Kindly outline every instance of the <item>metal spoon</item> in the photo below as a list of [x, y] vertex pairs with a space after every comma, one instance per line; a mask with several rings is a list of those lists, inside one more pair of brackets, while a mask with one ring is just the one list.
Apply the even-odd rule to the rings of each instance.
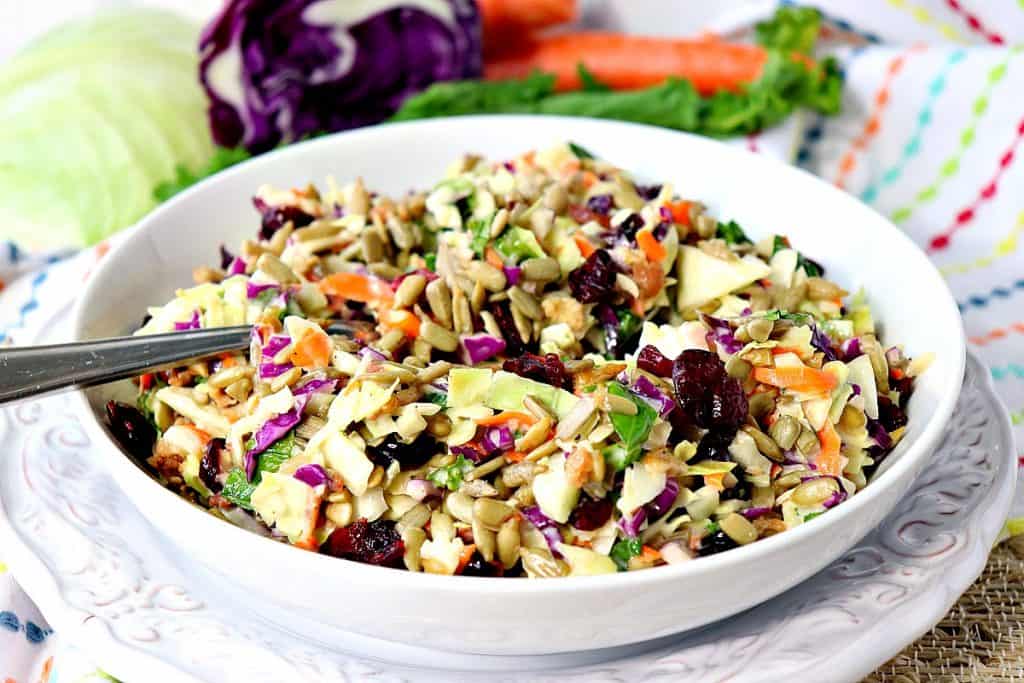
[[[119, 337], [46, 346], [0, 348], [0, 405], [64, 389], [94, 386], [153, 371], [179, 367], [221, 353], [249, 349], [252, 330], [251, 326], [233, 326], [140, 336]], [[354, 336], [358, 329], [355, 324], [334, 321], [325, 329], [330, 334]]]

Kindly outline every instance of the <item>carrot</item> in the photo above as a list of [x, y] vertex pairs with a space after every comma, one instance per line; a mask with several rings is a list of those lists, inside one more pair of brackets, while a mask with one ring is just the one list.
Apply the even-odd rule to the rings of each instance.
[[221, 361], [221, 367], [222, 369], [235, 367], [237, 364], [237, 360], [235, 356], [229, 353], [225, 353], [218, 356]]
[[495, 268], [501, 269], [504, 267], [504, 263], [501, 257], [493, 247], [488, 246], [485, 250], [485, 261]]
[[597, 250], [595, 248], [587, 238], [577, 233], [572, 237], [584, 258], [587, 258]]
[[153, 385], [154, 381], [154, 377], [153, 373], [147, 373], [139, 376], [139, 385], [140, 391], [146, 391]]
[[633, 90], [662, 84], [669, 76], [688, 79], [701, 94], [710, 94], [720, 90], [735, 91], [759, 78], [767, 61], [767, 51], [760, 46], [704, 40], [647, 37], [605, 32], [576, 32], [522, 39], [506, 50], [487, 59], [484, 68], [485, 79], [496, 80], [525, 77], [535, 70], [555, 74], [558, 91], [578, 90], [583, 87], [577, 66], [582, 64], [601, 82], [616, 90]]
[[803, 366], [787, 366], [774, 368], [760, 367], [754, 369], [754, 377], [758, 382], [792, 390], [797, 392], [811, 394], [828, 394], [835, 388], [837, 381], [835, 377], [829, 373], [814, 368]]
[[702, 475], [704, 484], [713, 487], [719, 492], [724, 491], [724, 477], [726, 473], [722, 472], [719, 473]]
[[582, 173], [582, 183], [584, 188], [588, 189], [598, 182], [600, 180], [598, 176], [593, 172], [585, 169]]
[[665, 205], [671, 213], [674, 223], [688, 227], [690, 226], [690, 209], [693, 203], [686, 200], [668, 201]]
[[310, 369], [322, 369], [329, 366], [331, 360], [333, 345], [327, 334], [316, 332], [309, 332], [295, 343], [290, 359], [295, 366]]
[[820, 472], [835, 476], [840, 476], [843, 468], [840, 453], [841, 443], [840, 438], [831, 422], [827, 419], [822, 429], [817, 432], [821, 445], [821, 450], [815, 460], [815, 464]]
[[505, 453], [505, 460], [509, 462], [515, 463], [520, 462], [525, 458], [526, 454], [521, 452], [515, 451], [509, 451]]
[[212, 439], [212, 436], [208, 433], [192, 424], [182, 424], [181, 426], [188, 430], [192, 432], [205, 444], [209, 443]]
[[654, 237], [652, 230], [644, 230], [636, 233], [636, 240], [639, 247], [643, 250], [649, 261], [660, 264], [666, 256], [667, 252], [664, 246]]
[[385, 312], [382, 316], [382, 322], [385, 327], [389, 327], [401, 330], [406, 336], [412, 339], [418, 337], [420, 328], [420, 319], [414, 314], [406, 310], [393, 310]]
[[469, 544], [464, 549], [460, 557], [456, 573], [461, 573], [464, 568], [472, 558], [472, 557], [476, 549], [476, 544]]
[[492, 416], [476, 420], [477, 424], [481, 426], [492, 426], [501, 425], [513, 421], [517, 421], [529, 425], [533, 424], [538, 421], [532, 414], [516, 411], [504, 411]]
[[645, 544], [642, 548], [640, 558], [651, 563], [658, 561], [662, 558], [661, 552]]
[[631, 312], [637, 316], [642, 319], [645, 314], [645, 305], [642, 299], [638, 298], [634, 298], [631, 302], [630, 307]]
[[342, 272], [332, 274], [324, 278], [317, 283], [322, 292], [326, 294], [364, 303], [393, 300], [393, 293], [388, 283], [379, 279], [355, 273]]
[[579, 488], [586, 482], [593, 467], [593, 460], [589, 451], [583, 448], [578, 448], [571, 453], [566, 462], [565, 469], [568, 479], [575, 487]]
[[489, 53], [500, 52], [503, 46], [528, 33], [559, 24], [571, 22], [576, 19], [578, 11], [576, 0], [478, 0], [477, 5], [481, 15], [485, 51]]

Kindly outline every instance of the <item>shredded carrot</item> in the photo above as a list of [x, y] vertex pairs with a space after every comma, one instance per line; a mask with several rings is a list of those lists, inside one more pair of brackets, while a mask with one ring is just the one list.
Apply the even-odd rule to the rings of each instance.
[[408, 338], [413, 339], [418, 338], [420, 327], [420, 319], [414, 314], [406, 310], [391, 310], [383, 314], [381, 318], [383, 326], [401, 330]]
[[754, 377], [758, 382], [788, 389], [802, 393], [827, 395], [834, 389], [837, 383], [836, 377], [827, 372], [806, 366], [787, 366], [774, 368], [762, 367], [754, 368]]
[[645, 314], [645, 306], [643, 300], [639, 298], [634, 298], [630, 305], [631, 312], [638, 316], [638, 317], [643, 318]]
[[477, 424], [481, 426], [493, 426], [505, 424], [512, 421], [517, 421], [527, 425], [531, 425], [537, 422], [537, 418], [528, 413], [517, 411], [504, 411], [492, 416], [476, 420]]
[[194, 433], [204, 444], [208, 443], [212, 440], [212, 436], [208, 433], [200, 429], [193, 424], [182, 424], [181, 426], [190, 431]]
[[509, 451], [505, 453], [505, 457], [506, 461], [514, 463], [521, 462], [525, 458], [526, 454], [521, 452], [515, 451]]
[[575, 538], [572, 543], [572, 545], [589, 549], [592, 549], [593, 545], [591, 541], [579, 538]]
[[840, 454], [841, 444], [840, 438], [831, 422], [827, 419], [822, 429], [817, 432], [821, 445], [821, 450], [815, 460], [815, 464], [819, 472], [835, 476], [840, 476], [843, 468]]
[[695, 533], [691, 533], [688, 543], [689, 549], [693, 551], [698, 551], [701, 543], [701, 536]]
[[788, 353], [791, 353], [798, 356], [801, 356], [801, 352], [799, 349], [788, 347], [775, 347], [770, 350], [772, 355], [780, 355]]
[[318, 287], [326, 294], [364, 303], [383, 301], [390, 301], [393, 297], [393, 291], [388, 283], [378, 278], [374, 278], [356, 273], [341, 272], [329, 275], [318, 282]]
[[714, 488], [719, 492], [725, 491], [724, 480], [723, 482], [726, 473], [721, 472], [719, 473], [702, 475], [705, 484]]
[[598, 182], [600, 180], [598, 176], [593, 172], [585, 169], [582, 173], [582, 183], [584, 188], [588, 189]]
[[661, 552], [649, 546], [645, 545], [642, 548], [640, 557], [644, 560], [652, 563], [662, 559]]
[[314, 332], [309, 332], [294, 344], [290, 360], [296, 366], [309, 369], [323, 369], [330, 365], [333, 347], [331, 340], [326, 333]]
[[488, 246], [485, 250], [485, 261], [496, 268], [501, 269], [504, 267], [504, 263], [501, 257], [493, 247]]
[[690, 226], [690, 210], [692, 203], [686, 200], [678, 200], [666, 202], [665, 206], [669, 209], [674, 223], [688, 227]]
[[593, 460], [588, 449], [582, 448], [578, 448], [571, 453], [566, 461], [565, 470], [569, 482], [579, 489], [588, 479], [593, 467]]
[[667, 255], [667, 251], [663, 245], [657, 239], [651, 230], [642, 230], [636, 234], [636, 240], [639, 247], [643, 250], [649, 261], [660, 264]]
[[579, 160], [575, 158], [572, 158], [563, 163], [559, 171], [561, 176], [565, 177], [573, 175], [580, 170], [581, 164]]
[[235, 356], [228, 353], [224, 353], [219, 356], [221, 363], [221, 368], [223, 369], [235, 367], [237, 364], [237, 360]]
[[587, 258], [597, 250], [587, 238], [578, 233], [573, 234], [573, 238], [576, 244], [584, 258]]
[[893, 378], [898, 380], [904, 378], [904, 373], [901, 369], [897, 368], [893, 368], [890, 373]]
[[476, 549], [476, 544], [468, 544], [463, 551], [459, 561], [456, 573], [461, 573], [464, 568], [471, 559]]
[[146, 391], [153, 385], [154, 381], [154, 375], [151, 373], [145, 373], [139, 377], [139, 387], [141, 391]]

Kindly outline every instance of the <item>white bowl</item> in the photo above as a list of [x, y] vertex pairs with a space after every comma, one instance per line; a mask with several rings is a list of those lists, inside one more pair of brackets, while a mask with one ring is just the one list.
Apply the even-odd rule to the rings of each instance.
[[298, 144], [242, 164], [192, 188], [153, 212], [105, 259], [89, 281], [77, 307], [73, 327], [79, 339], [127, 333], [138, 324], [146, 306], [168, 300], [177, 287], [189, 284], [193, 266], [215, 261], [218, 243], [233, 245], [255, 233], [259, 221], [249, 199], [261, 183], [289, 187], [334, 176], [341, 180], [362, 176], [369, 187], [395, 194], [433, 184], [451, 160], [468, 151], [499, 159], [569, 138], [644, 179], [671, 181], [679, 193], [705, 202], [715, 216], [737, 220], [754, 239], [775, 231], [789, 236], [796, 247], [825, 266], [830, 276], [851, 291], [863, 286], [889, 343], [901, 342], [911, 354], [936, 353], [935, 363], [916, 384], [906, 436], [865, 491], [814, 521], [751, 545], [689, 563], [624, 574], [542, 581], [447, 577], [384, 569], [319, 555], [261, 538], [213, 517], [161, 487], [122, 453], [103, 425], [103, 402], [117, 387], [86, 393], [92, 435], [110, 445], [110, 469], [123, 490], [149, 520], [186, 552], [183, 561], [201, 563], [252, 597], [245, 606], [270, 619], [283, 608], [307, 618], [313, 635], [319, 623], [408, 644], [487, 654], [539, 654], [592, 649], [633, 643], [698, 627], [751, 607], [799, 583], [851, 547], [890, 511], [928, 461], [953, 408], [964, 373], [964, 337], [957, 308], [942, 278], [922, 252], [885, 219], [850, 196], [795, 168], [707, 139], [646, 126], [576, 118], [497, 116], [442, 119], [369, 128]]

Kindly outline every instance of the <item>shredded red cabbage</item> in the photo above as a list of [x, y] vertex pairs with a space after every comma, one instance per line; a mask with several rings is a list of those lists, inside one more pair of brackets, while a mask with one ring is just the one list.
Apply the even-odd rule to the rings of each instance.
[[486, 455], [474, 447], [469, 445], [460, 445], [456, 446], [450, 446], [451, 453], [457, 456], [460, 455], [474, 463], [480, 462]]
[[545, 539], [554, 556], [558, 558], [562, 557], [557, 545], [562, 542], [562, 538], [556, 522], [545, 515], [538, 506], [532, 506], [522, 509], [522, 515], [541, 532]]
[[308, 400], [308, 395], [295, 396], [295, 403], [292, 409], [269, 420], [261, 426], [253, 436], [254, 444], [252, 448], [245, 453], [245, 468], [248, 479], [251, 481], [254, 474], [257, 462], [256, 457], [284, 436], [301, 421], [303, 411]]
[[368, 346], [365, 346], [358, 351], [358, 355], [363, 358], [367, 358], [380, 361], [389, 360], [389, 356], [378, 350]]
[[857, 336], [844, 341], [841, 345], [840, 350], [843, 356], [843, 362], [849, 362], [862, 355], [860, 340]]
[[506, 276], [509, 286], [513, 286], [518, 285], [521, 275], [521, 268], [516, 266], [503, 266], [503, 270]]
[[869, 418], [867, 420], [867, 429], [869, 434], [882, 449], [889, 449], [892, 445], [892, 438], [880, 421]]
[[833, 348], [831, 338], [826, 334], [816, 325], [811, 325], [812, 330], [811, 345], [815, 348], [824, 353], [825, 361], [833, 361], [838, 360], [837, 356]]
[[823, 507], [827, 509], [831, 508], [843, 502], [847, 499], [848, 495], [844, 489], [841, 486], [840, 489], [835, 492], [827, 499], [822, 503]]
[[200, 320], [200, 315], [198, 310], [194, 310], [189, 321], [185, 322], [174, 322], [174, 331], [183, 331], [195, 329], [200, 329], [201, 325]]
[[506, 342], [502, 339], [482, 333], [462, 337], [461, 341], [465, 351], [464, 355], [469, 365], [473, 365], [488, 360], [505, 351], [506, 347]]
[[334, 379], [315, 378], [308, 381], [301, 386], [293, 390], [293, 395], [297, 396], [323, 392], [333, 392], [337, 385], [338, 381]]
[[325, 484], [330, 480], [327, 473], [321, 465], [314, 463], [300, 466], [294, 473], [293, 477], [301, 481], [314, 488], [320, 485]]
[[740, 514], [749, 520], [758, 518], [771, 511], [771, 507], [752, 507], [740, 511]]
[[640, 507], [630, 515], [625, 515], [620, 518], [618, 525], [625, 535], [630, 538], [638, 537], [641, 527], [647, 518], [647, 512], [644, 507]]
[[732, 354], [737, 353], [743, 349], [744, 344], [736, 339], [729, 323], [724, 320], [707, 315], [704, 315], [704, 321], [711, 329], [707, 335], [708, 341], [713, 341], [718, 345], [723, 347], [727, 353]]
[[632, 388], [633, 392], [642, 398], [656, 410], [662, 418], [667, 417], [676, 406], [675, 402], [670, 396], [663, 392], [649, 379], [643, 375], [639, 375]]
[[267, 361], [261, 363], [259, 367], [260, 379], [274, 378], [290, 370], [293, 366], [290, 362], [278, 365], [272, 362], [273, 357], [292, 342], [289, 336], [283, 335], [275, 335], [270, 337], [262, 349], [262, 357]]
[[230, 263], [227, 269], [227, 273], [229, 276], [240, 275], [244, 275], [246, 272], [246, 265], [245, 261], [238, 257], [235, 257]]
[[491, 427], [485, 431], [482, 439], [482, 443], [489, 453], [498, 450], [504, 451], [510, 449], [514, 446], [514, 438], [510, 429], [507, 426]]
[[649, 513], [649, 519], [657, 519], [666, 513], [675, 501], [680, 488], [676, 479], [672, 478], [668, 478], [664, 489], [646, 507]]
[[406, 494], [421, 502], [427, 498], [432, 497], [437, 497], [441, 495], [441, 491], [438, 487], [428, 480], [424, 479], [414, 479], [409, 480], [406, 484], [405, 489]]
[[255, 283], [250, 280], [246, 284], [246, 295], [248, 299], [255, 299], [263, 292], [270, 289], [279, 289], [280, 285], [273, 283], [263, 284]]

